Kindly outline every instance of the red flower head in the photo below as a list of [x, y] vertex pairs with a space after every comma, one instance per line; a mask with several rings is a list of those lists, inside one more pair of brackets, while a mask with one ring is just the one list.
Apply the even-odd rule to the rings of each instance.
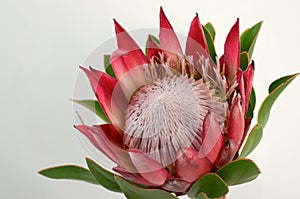
[[227, 36], [222, 60], [216, 62], [212, 61], [203, 28], [197, 15], [192, 21], [184, 54], [176, 35], [162, 8], [160, 14], [160, 26], [159, 43], [150, 36], [148, 42], [147, 57], [135, 42], [119, 23], [115, 21], [118, 49], [112, 54], [110, 62], [116, 78], [91, 68], [87, 69], [82, 67], [89, 79], [99, 102], [111, 123], [98, 126], [90, 126], [80, 125], [75, 127], [86, 135], [95, 146], [117, 164], [114, 170], [130, 181], [150, 187], [158, 187], [175, 193], [185, 193], [190, 185], [205, 174], [220, 167], [233, 160], [247, 131], [249, 123], [245, 118], [251, 93], [254, 67], [252, 62], [244, 72], [240, 68], [239, 19], [234, 25]]

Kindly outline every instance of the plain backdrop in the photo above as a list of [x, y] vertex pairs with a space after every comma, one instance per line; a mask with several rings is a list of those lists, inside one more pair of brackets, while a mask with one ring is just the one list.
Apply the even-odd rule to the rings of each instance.
[[[223, 44], [230, 28], [239, 17], [242, 30], [260, 21], [264, 21], [253, 56], [256, 64], [255, 85], [259, 105], [267, 94], [268, 85], [279, 76], [300, 72], [299, 46], [300, 48], [299, 1], [293, 0], [278, 1], [274, 0], [235, 0], [219, 1], [197, 0], [133, 0], [121, 1], [111, 0], [107, 1], [99, 0], [1, 0], [0, 5], [0, 126], [1, 133], [0, 142], [0, 198], [7, 199], [72, 199], [124, 198], [124, 196], [110, 192], [98, 186], [72, 181], [54, 181], [38, 175], [37, 171], [48, 166], [71, 163], [85, 166], [84, 158], [89, 155], [80, 142], [77, 132], [73, 128], [73, 113], [72, 104], [68, 99], [72, 98], [74, 85], [79, 71], [78, 67], [94, 49], [114, 35], [113, 18], [117, 18], [128, 31], [143, 28], [157, 28], [159, 24], [159, 5], [163, 7], [175, 30], [186, 36], [192, 18], [198, 13], [202, 23], [211, 21], [217, 30], [216, 47], [219, 55], [223, 54]], [[300, 97], [299, 91], [300, 81], [298, 77], [279, 98], [274, 107], [261, 144], [250, 157], [258, 164], [262, 172], [258, 179], [250, 183], [230, 188], [229, 199], [242, 199], [296, 198], [300, 196], [299, 149], [300, 133], [299, 129], [300, 109], [299, 105]]]

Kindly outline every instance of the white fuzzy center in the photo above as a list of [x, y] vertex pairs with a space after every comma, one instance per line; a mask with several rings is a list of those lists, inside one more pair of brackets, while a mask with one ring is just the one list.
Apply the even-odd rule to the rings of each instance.
[[223, 120], [224, 109], [223, 104], [219, 102], [213, 97], [207, 85], [200, 80], [196, 81], [181, 75], [180, 76], [166, 77], [158, 79], [153, 82], [138, 89], [131, 99], [126, 114], [124, 141], [128, 148], [141, 150], [165, 166], [171, 164], [176, 158], [176, 152], [184, 147], [191, 147], [198, 151], [202, 143], [202, 138], [201, 140], [203, 122], [204, 118], [208, 111], [214, 112], [218, 115], [220, 120]]

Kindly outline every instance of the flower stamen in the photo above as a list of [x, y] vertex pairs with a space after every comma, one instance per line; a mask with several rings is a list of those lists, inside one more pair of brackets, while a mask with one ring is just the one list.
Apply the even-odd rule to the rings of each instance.
[[221, 125], [225, 120], [224, 109], [225, 105], [220, 101], [218, 97], [213, 96], [213, 91], [209, 89], [209, 85], [201, 80], [195, 80], [186, 76], [173, 74], [173, 77], [166, 73], [165, 77], [155, 79], [150, 83], [139, 88], [131, 98], [127, 109], [125, 118], [124, 141], [128, 148], [133, 149], [139, 149], [161, 163], [164, 167], [171, 164], [175, 161], [177, 152], [185, 147], [190, 147], [198, 151], [202, 144], [202, 128], [204, 119], [209, 110], [211, 113], [212, 111]]

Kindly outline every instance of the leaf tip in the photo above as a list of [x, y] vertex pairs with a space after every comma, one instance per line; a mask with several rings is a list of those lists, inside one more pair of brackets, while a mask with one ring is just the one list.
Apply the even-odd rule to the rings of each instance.
[[45, 173], [45, 169], [41, 169], [43, 170], [39, 170], [37, 173], [40, 175], [45, 176], [44, 171]]

